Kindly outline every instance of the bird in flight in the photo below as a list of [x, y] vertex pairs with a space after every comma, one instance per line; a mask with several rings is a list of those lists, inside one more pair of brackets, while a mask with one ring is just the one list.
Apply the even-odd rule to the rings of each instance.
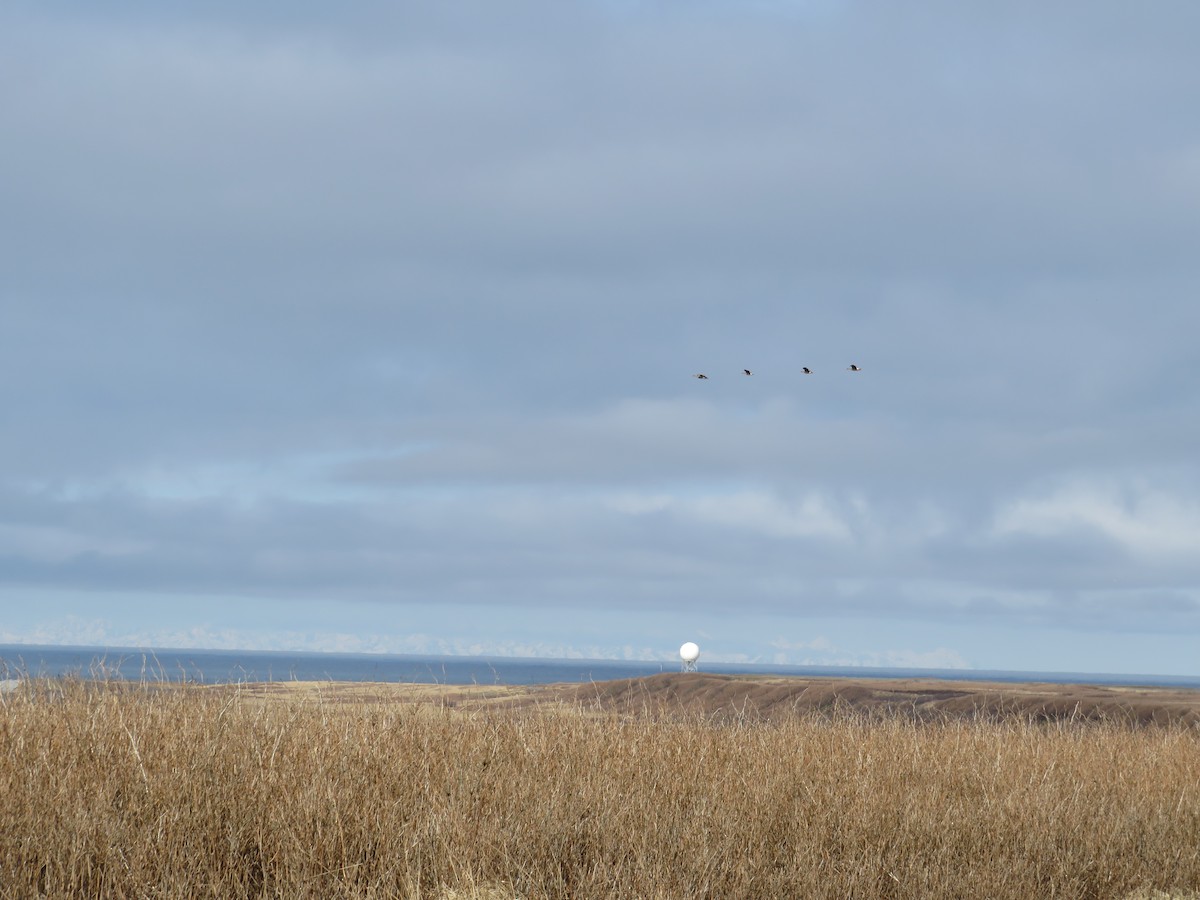
[[[852, 364], [847, 367], [847, 371], [854, 372], [862, 372], [863, 370], [858, 364]], [[802, 366], [801, 370], [804, 375], [809, 375], [814, 374], [814, 370], [807, 366]], [[702, 373], [695, 373], [692, 377], [702, 380], [709, 380], [709, 376]], [[742, 372], [744, 376], [752, 376], [754, 373], [749, 368], [743, 368]]]

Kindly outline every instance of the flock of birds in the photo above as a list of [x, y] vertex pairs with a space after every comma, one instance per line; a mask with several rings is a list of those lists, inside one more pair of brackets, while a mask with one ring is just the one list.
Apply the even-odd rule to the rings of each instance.
[[[863, 371], [861, 367], [855, 364], [851, 364], [846, 371], [855, 372], [859, 372]], [[697, 373], [692, 376], [697, 379], [708, 380], [709, 376], [703, 373]], [[814, 371], [805, 365], [802, 369], [802, 373], [806, 375], [812, 375]], [[751, 376], [755, 373], [748, 369], [743, 369], [741, 373], [745, 376]]]

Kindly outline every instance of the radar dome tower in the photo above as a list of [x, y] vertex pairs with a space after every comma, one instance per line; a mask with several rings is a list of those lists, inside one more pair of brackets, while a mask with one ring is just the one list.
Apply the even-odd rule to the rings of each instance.
[[699, 646], [695, 642], [687, 641], [680, 648], [679, 653], [682, 663], [681, 671], [686, 672], [697, 672], [697, 662], [700, 652]]

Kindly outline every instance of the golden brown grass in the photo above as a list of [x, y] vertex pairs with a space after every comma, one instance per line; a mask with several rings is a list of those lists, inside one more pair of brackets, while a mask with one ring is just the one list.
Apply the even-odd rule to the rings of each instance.
[[910, 717], [840, 713], [776, 718], [653, 714], [550, 715], [531, 708], [418, 705], [370, 699], [338, 703], [322, 692], [284, 694], [268, 702], [255, 691], [31, 681], [0, 697], [0, 895], [7, 897], [231, 897], [595, 898], [880, 897], [913, 898], [1164, 897], [1200, 890], [1200, 733], [1193, 727], [952, 719], [921, 723]]

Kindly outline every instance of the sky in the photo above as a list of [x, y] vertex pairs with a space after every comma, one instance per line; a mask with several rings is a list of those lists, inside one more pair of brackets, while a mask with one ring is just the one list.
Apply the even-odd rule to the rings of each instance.
[[104, 3], [16, 0], [0, 9], [0, 642], [673, 659], [684, 639], [701, 644], [701, 660], [1200, 675], [1200, 120], [1197, 4], [877, 2], [806, 0], [418, 2]]

